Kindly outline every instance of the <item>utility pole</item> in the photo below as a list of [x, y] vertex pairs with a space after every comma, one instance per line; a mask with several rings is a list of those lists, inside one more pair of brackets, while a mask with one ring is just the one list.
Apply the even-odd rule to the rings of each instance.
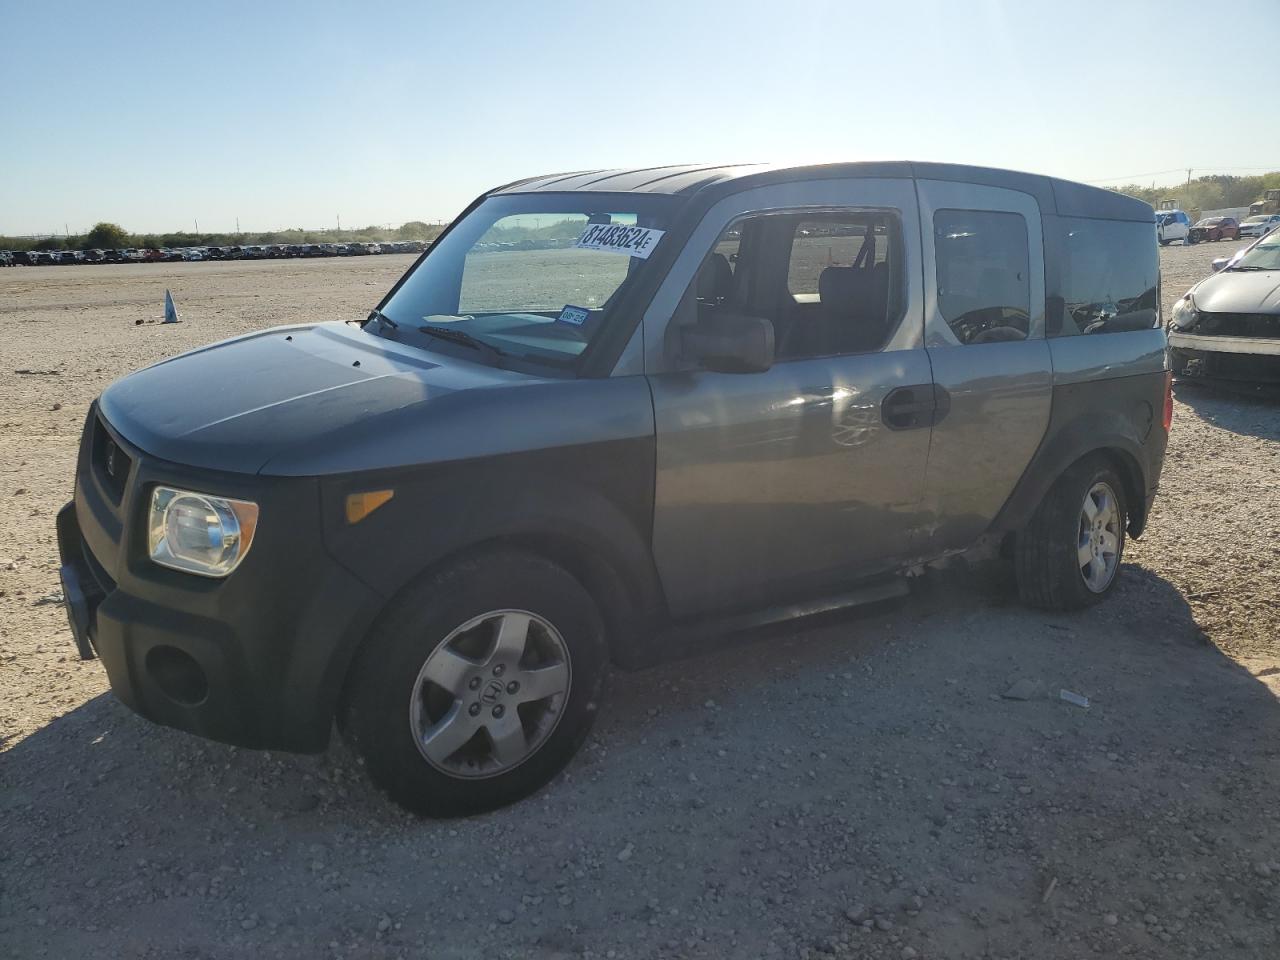
[[336, 214], [337, 229], [339, 233], [342, 231], [341, 224], [340, 214]]
[[236, 231], [237, 237], [241, 233], [240, 226], [240, 222], [238, 216], [236, 218]]
[[1187, 179], [1186, 183], [1188, 187], [1191, 180], [1192, 168], [1187, 168]]
[[195, 233], [199, 235], [199, 232], [198, 219], [193, 219], [193, 220], [195, 227]]

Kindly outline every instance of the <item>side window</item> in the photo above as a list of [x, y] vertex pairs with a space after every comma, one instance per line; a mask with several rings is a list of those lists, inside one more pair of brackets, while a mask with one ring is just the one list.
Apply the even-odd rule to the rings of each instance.
[[977, 344], [1027, 339], [1029, 332], [1030, 304], [1030, 263], [1027, 223], [1020, 214], [988, 211], [938, 210], [934, 217], [935, 248], [939, 310], [961, 344]]
[[1047, 334], [1052, 337], [1121, 332], [1152, 328], [1159, 323], [1158, 300], [1159, 263], [1157, 247], [1151, 236], [1148, 224], [1083, 218], [1061, 218], [1056, 221], [1059, 235], [1062, 308], [1049, 311]]
[[[820, 280], [822, 272], [829, 266], [853, 265], [862, 256], [864, 265], [888, 264], [890, 242], [887, 224], [883, 222], [871, 224], [871, 238], [867, 239], [867, 225], [838, 219], [815, 219], [799, 220], [793, 234], [787, 281], [788, 291], [798, 299], [807, 298], [820, 299]], [[868, 241], [870, 246], [863, 250]]]
[[773, 326], [777, 361], [872, 352], [883, 347], [899, 324], [902, 314], [903, 252], [899, 217], [889, 212], [851, 212], [841, 213], [799, 214], [768, 214], [736, 221], [723, 233], [703, 263], [694, 283], [699, 319], [736, 313], [769, 319]]

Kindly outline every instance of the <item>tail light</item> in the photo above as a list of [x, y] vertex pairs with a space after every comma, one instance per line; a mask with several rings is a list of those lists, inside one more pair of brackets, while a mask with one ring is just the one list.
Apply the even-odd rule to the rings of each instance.
[[1172, 372], [1166, 370], [1165, 377], [1165, 388], [1163, 412], [1162, 419], [1163, 427], [1166, 433], [1170, 431], [1173, 417]]

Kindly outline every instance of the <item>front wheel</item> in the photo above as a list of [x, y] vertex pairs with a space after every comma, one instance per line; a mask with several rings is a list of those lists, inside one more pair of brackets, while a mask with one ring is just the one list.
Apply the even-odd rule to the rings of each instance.
[[359, 654], [347, 686], [340, 724], [374, 781], [405, 809], [428, 816], [462, 816], [509, 804], [538, 790], [563, 769], [585, 739], [595, 714], [606, 658], [601, 617], [586, 590], [566, 571], [539, 556], [503, 550], [466, 559], [407, 589], [389, 608]]
[[1057, 480], [1016, 542], [1015, 564], [1020, 594], [1024, 602], [1046, 609], [1061, 610], [1080, 609], [1101, 601], [1114, 587], [1122, 561], [1128, 516], [1123, 482], [1105, 460], [1090, 457], [1072, 466]]

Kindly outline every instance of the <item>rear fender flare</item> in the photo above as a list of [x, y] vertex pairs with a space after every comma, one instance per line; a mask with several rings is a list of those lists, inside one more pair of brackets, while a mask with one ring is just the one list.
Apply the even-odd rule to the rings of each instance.
[[1129, 533], [1135, 537], [1140, 535], [1145, 525], [1147, 482], [1141, 438], [1137, 436], [1131, 424], [1118, 414], [1100, 411], [1081, 415], [1059, 430], [1042, 444], [994, 524], [997, 533], [1016, 532], [1024, 527], [1054, 484], [1073, 464], [1090, 455], [1104, 455], [1117, 470], [1125, 484], [1129, 518]]

